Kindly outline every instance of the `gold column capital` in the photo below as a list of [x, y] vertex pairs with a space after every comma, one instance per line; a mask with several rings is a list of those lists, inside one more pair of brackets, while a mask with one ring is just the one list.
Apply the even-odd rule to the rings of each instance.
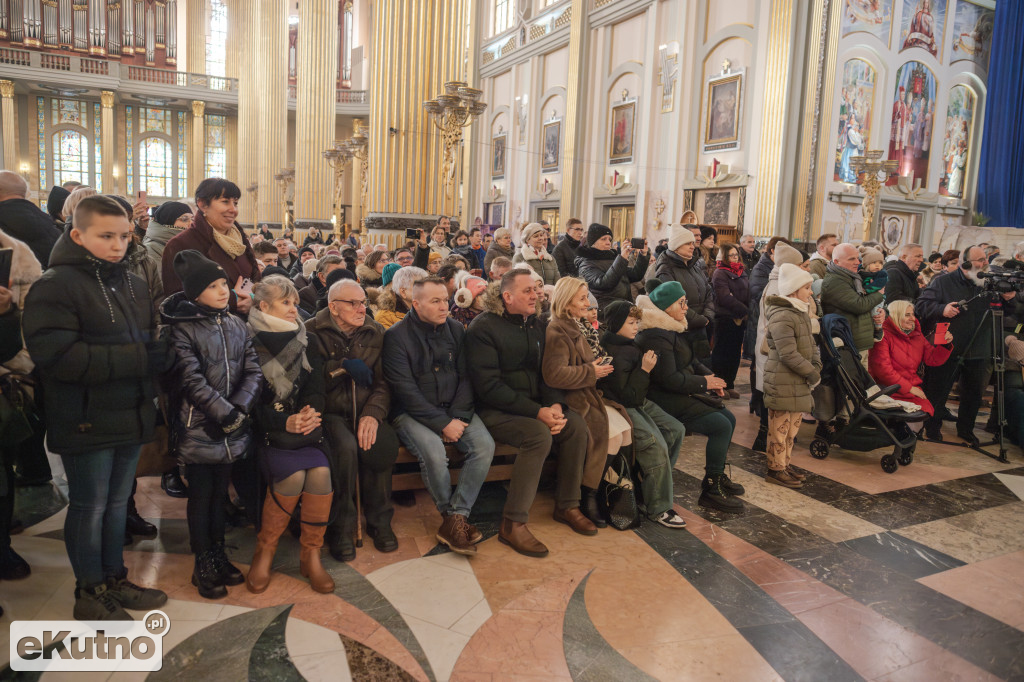
[[101, 91], [101, 99], [102, 107], [108, 109], [112, 108], [114, 105], [115, 97], [115, 93], [111, 91]]
[[12, 98], [14, 91], [14, 85], [13, 81], [7, 80], [0, 80], [0, 95], [5, 98]]
[[204, 101], [192, 101], [191, 105], [193, 116], [197, 118], [203, 118], [205, 111], [205, 107], [206, 105]]

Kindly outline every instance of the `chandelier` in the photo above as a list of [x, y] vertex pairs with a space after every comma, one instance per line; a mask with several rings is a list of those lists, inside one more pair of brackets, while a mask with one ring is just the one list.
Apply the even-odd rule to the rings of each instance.
[[485, 110], [487, 105], [479, 100], [482, 95], [482, 90], [468, 87], [466, 83], [461, 81], [450, 81], [444, 84], [444, 92], [434, 99], [424, 102], [423, 106], [435, 126], [442, 132], [443, 150], [443, 174], [446, 194], [450, 199], [455, 172], [455, 151], [462, 140], [462, 129], [468, 126]]

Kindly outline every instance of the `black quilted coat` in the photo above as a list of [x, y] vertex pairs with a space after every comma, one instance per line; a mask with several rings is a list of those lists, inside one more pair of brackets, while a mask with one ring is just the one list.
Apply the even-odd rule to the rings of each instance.
[[219, 427], [232, 420], [228, 417], [235, 410], [247, 415], [252, 413], [262, 388], [263, 379], [257, 355], [252, 345], [245, 323], [230, 313], [205, 308], [186, 298], [182, 291], [168, 297], [161, 306], [162, 323], [171, 325], [169, 342], [175, 353], [175, 360], [166, 382], [176, 394], [168, 411], [172, 416], [172, 434], [180, 460], [185, 463], [211, 464], [232, 462], [246, 456], [252, 441], [252, 430], [248, 424], [226, 436]]

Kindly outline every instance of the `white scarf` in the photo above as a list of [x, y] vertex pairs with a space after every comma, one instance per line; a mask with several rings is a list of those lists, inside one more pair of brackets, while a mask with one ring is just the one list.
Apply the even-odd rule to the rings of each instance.
[[521, 247], [521, 253], [525, 261], [526, 260], [553, 260], [553, 257], [543, 247], [540, 251], [536, 251], [532, 246], [524, 243]]
[[808, 313], [809, 307], [807, 303], [795, 297], [786, 296], [782, 298], [784, 298], [788, 301], [799, 311], [804, 313]]

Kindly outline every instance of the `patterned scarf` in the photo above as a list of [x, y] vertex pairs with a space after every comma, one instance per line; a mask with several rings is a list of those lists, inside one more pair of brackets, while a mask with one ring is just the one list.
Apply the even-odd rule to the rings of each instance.
[[587, 321], [577, 318], [576, 322], [580, 331], [591, 350], [594, 356], [594, 359], [598, 359], [607, 355], [607, 354], [600, 344], [598, 331]]
[[717, 269], [729, 270], [739, 277], [743, 276], [744, 266], [742, 262], [729, 262], [727, 263], [717, 259], [716, 264]]
[[233, 259], [236, 259], [245, 253], [246, 247], [243, 235], [240, 229], [234, 224], [225, 235], [214, 228], [208, 223], [204, 214], [200, 213], [194, 217], [194, 222], [199, 225], [205, 225], [209, 227], [215, 241], [221, 249]]
[[[264, 376], [272, 388], [277, 401], [284, 401], [292, 395], [295, 389], [295, 384], [302, 370], [311, 371], [306, 357], [306, 350], [308, 341], [304, 325], [296, 321], [295, 327], [291, 327], [291, 323], [286, 323], [287, 329], [282, 330], [281, 320], [267, 315], [254, 306], [249, 313], [248, 324], [255, 342], [254, 347], [257, 352]], [[294, 335], [277, 355], [273, 355], [261, 338], [273, 334], [280, 334], [290, 332]]]

